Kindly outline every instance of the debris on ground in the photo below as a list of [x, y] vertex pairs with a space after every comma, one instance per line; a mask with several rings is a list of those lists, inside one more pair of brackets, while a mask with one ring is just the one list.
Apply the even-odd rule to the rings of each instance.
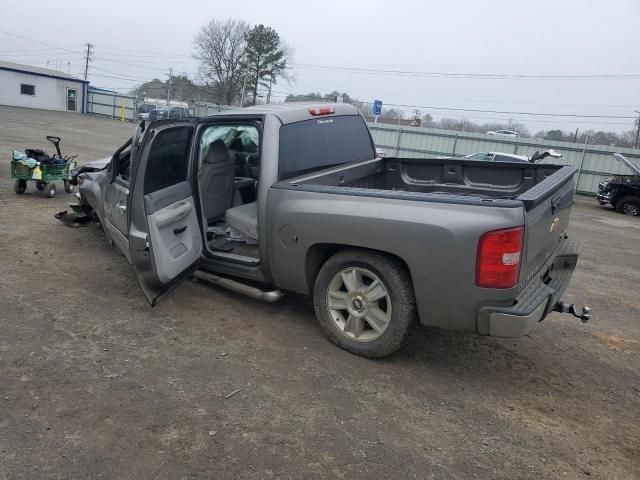
[[90, 216], [80, 213], [70, 213], [66, 210], [55, 214], [55, 218], [61, 221], [65, 225], [72, 228], [76, 228], [81, 227], [88, 226], [92, 224], [96, 221], [94, 216]]
[[241, 388], [238, 389], [228, 394], [223, 398], [227, 399], [230, 398], [238, 393], [243, 389]]

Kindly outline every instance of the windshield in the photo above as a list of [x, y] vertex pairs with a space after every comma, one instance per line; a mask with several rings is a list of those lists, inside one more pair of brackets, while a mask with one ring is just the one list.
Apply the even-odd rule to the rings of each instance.
[[362, 117], [358, 115], [317, 118], [285, 125], [280, 130], [279, 169], [279, 179], [284, 180], [333, 166], [350, 162], [376, 158], [375, 149], [368, 130]]
[[255, 126], [251, 125], [233, 125], [225, 126], [217, 125], [208, 128], [203, 134], [201, 140], [201, 158], [204, 158], [208, 152], [209, 146], [217, 140], [222, 140], [227, 147], [234, 150], [249, 153], [258, 153], [259, 133]]

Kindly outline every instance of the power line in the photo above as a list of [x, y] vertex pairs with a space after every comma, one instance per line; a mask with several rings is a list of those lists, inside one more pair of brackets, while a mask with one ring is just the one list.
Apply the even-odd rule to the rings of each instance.
[[455, 108], [448, 107], [430, 106], [395, 104], [387, 103], [387, 105], [391, 106], [407, 108], [418, 108], [438, 110], [458, 111], [469, 112], [489, 113], [513, 115], [545, 116], [548, 117], [562, 117], [585, 118], [599, 118], [622, 119], [631, 119], [636, 117], [634, 116], [599, 115], [577, 114], [543, 113], [539, 112], [522, 112], [502, 111], [477, 109]]
[[178, 57], [191, 58], [190, 56], [182, 54], [169, 54], [162, 52], [153, 52], [142, 50], [113, 47], [101, 45], [97, 45], [98, 47], [110, 50], [120, 51], [131, 52], [135, 53], [148, 54], [152, 56], [167, 57]]
[[[5, 54], [10, 54], [26, 52], [46, 51], [53, 50], [57, 50], [60, 48], [56, 47], [52, 47], [48, 48], [38, 48], [30, 49], [10, 50], [6, 50], [0, 51], [0, 54], [4, 55]], [[82, 47], [85, 45], [71, 45], [73, 46], [65, 47], [61, 47], [63, 48], [67, 48]], [[39, 55], [37, 54], [32, 54], [35, 55]]]
[[111, 77], [103, 75], [99, 75], [92, 73], [92, 75], [97, 76], [102, 76], [108, 78], [116, 78], [126, 80], [130, 80], [138, 82], [147, 82], [150, 80], [146, 79], [138, 78], [120, 74], [119, 73], [108, 70], [98, 67], [93, 67], [93, 69], [102, 72], [108, 73], [113, 75], [115, 76]]
[[[387, 106], [406, 108], [418, 108], [430, 110], [435, 110], [456, 111], [478, 113], [490, 113], [495, 114], [518, 115], [537, 116], [552, 117], [562, 117], [585, 118], [598, 118], [621, 119], [635, 119], [635, 116], [601, 115], [576, 114], [572, 113], [568, 114], [554, 113], [530, 112], [501, 111], [495, 110], [475, 109], [447, 107], [428, 105], [416, 105], [402, 104], [386, 103]], [[277, 93], [285, 93], [295, 95], [293, 92], [274, 91]], [[369, 101], [364, 103], [374, 103]]]
[[[111, 79], [122, 80], [130, 82], [132, 84], [138, 84], [142, 82], [144, 83], [148, 81], [147, 80], [139, 79], [135, 79], [128, 77], [117, 76], [111, 75], [106, 75], [102, 74], [92, 73], [91, 75], [92, 77], [107, 78]], [[94, 69], [98, 69], [95, 66]]]
[[[549, 80], [583, 80], [587, 79], [596, 80], [612, 79], [619, 80], [633, 80], [640, 79], [640, 74], [593, 74], [571, 75], [523, 74], [499, 74], [459, 72], [432, 72], [410, 71], [356, 67], [348, 67], [300, 63], [293, 63], [294, 66], [311, 69], [337, 72], [371, 74], [391, 75], [425, 77], [464, 78], [489, 79], [526, 79]], [[101, 48], [147, 54], [151, 57], [156, 55], [162, 58], [172, 57], [179, 58], [192, 58], [186, 55], [172, 55], [160, 52], [148, 52], [139, 50], [102, 46]], [[2, 30], [1, 33], [44, 45], [54, 49], [75, 53], [81, 53], [67, 48], [54, 45]]]
[[57, 46], [44, 42], [37, 40], [32, 39], [21, 35], [16, 34], [2, 30], [0, 30], [0, 34], [1, 33], [18, 38], [29, 41], [35, 43], [41, 44], [52, 48], [65, 51], [76, 54], [81, 52], [74, 51], [67, 48]]
[[292, 65], [313, 70], [322, 70], [335, 72], [384, 75], [407, 76], [426, 78], [464, 78], [506, 80], [531, 79], [540, 80], [603, 80], [607, 79], [614, 80], [635, 80], [640, 79], [640, 74], [595, 74], [573, 75], [555, 75], [533, 74], [498, 74], [476, 73], [434, 72], [407, 71], [354, 67], [347, 67], [298, 63]]

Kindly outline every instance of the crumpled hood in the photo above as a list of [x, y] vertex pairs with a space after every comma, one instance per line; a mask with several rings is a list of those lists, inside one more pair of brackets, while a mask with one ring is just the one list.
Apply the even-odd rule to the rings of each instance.
[[635, 175], [640, 176], [640, 168], [633, 162], [629, 159], [628, 159], [624, 156], [618, 153], [614, 153], [614, 158], [628, 167]]
[[104, 169], [111, 161], [111, 157], [105, 157], [105, 158], [92, 161], [78, 166], [71, 171], [71, 176], [76, 176], [84, 172], [89, 171], [96, 171]]

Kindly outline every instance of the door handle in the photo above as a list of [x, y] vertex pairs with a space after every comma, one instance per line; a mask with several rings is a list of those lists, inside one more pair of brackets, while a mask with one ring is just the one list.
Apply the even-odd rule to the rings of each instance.
[[186, 231], [187, 227], [186, 225], [180, 228], [177, 228], [173, 229], [173, 233], [176, 235], [180, 234]]
[[125, 213], [127, 210], [127, 205], [121, 204], [116, 204], [116, 208], [122, 213]]

